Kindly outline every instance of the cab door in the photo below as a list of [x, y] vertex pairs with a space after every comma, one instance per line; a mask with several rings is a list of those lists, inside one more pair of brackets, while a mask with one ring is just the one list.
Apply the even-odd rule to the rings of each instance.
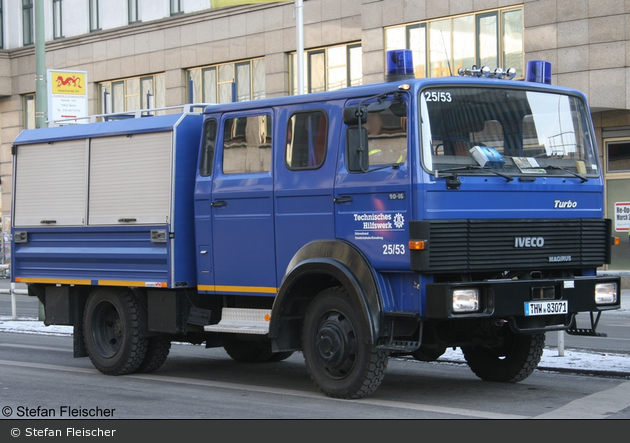
[[217, 165], [213, 174], [211, 205], [213, 264], [216, 292], [249, 295], [275, 295], [277, 291], [275, 256], [274, 214], [272, 164], [272, 109], [263, 112], [255, 111], [225, 114], [220, 121], [221, 127], [218, 138]]
[[[346, 143], [347, 130], [342, 131], [341, 144], [342, 153], [338, 168], [335, 190], [336, 232], [337, 237], [348, 241], [359, 247], [368, 257], [375, 269], [382, 271], [409, 269], [409, 221], [411, 213], [411, 173], [409, 163], [410, 132], [407, 123], [407, 113], [408, 103], [403, 100], [392, 101], [387, 108], [369, 112], [367, 121], [364, 125], [368, 129], [367, 150], [369, 157], [369, 167], [364, 171], [348, 171], [348, 153]], [[347, 106], [357, 106], [358, 102], [348, 102]]]

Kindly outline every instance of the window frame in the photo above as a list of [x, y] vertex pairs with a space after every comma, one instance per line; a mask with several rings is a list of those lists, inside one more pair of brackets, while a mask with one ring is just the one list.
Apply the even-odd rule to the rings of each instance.
[[59, 39], [64, 37], [63, 32], [63, 0], [53, 0], [52, 3], [53, 28], [53, 39]]
[[128, 0], [128, 24], [132, 24], [139, 23], [141, 22], [140, 15], [139, 4], [139, 0]]
[[171, 0], [169, 1], [170, 11], [170, 16], [174, 16], [179, 15], [184, 13], [181, 2], [181, 0]]
[[28, 46], [34, 44], [34, 0], [22, 0], [22, 32], [23, 46]]
[[89, 0], [89, 6], [88, 10], [89, 18], [89, 31], [92, 32], [101, 31], [100, 24], [100, 9], [99, 0]]
[[[401, 39], [388, 41], [388, 32], [403, 28], [406, 36], [405, 47], [415, 52], [422, 49], [413, 48], [411, 44], [411, 31], [419, 27], [425, 27], [424, 55], [424, 61], [425, 77], [432, 77], [431, 38], [429, 28], [432, 23], [442, 21], [449, 20], [449, 29], [453, 30], [453, 21], [461, 17], [473, 16], [475, 25], [474, 35], [475, 45], [475, 52], [474, 57], [476, 64], [480, 67], [480, 37], [479, 24], [482, 19], [492, 16], [496, 18], [496, 57], [498, 66], [492, 66], [491, 69], [498, 67], [508, 68], [513, 67], [517, 68], [517, 79], [523, 79], [525, 74], [524, 69], [525, 52], [523, 35], [524, 31], [523, 16], [523, 6], [511, 6], [480, 12], [473, 12], [417, 22], [385, 27], [385, 51], [401, 48], [388, 47]], [[507, 16], [520, 11], [521, 26], [520, 28], [521, 44], [520, 57], [521, 61], [509, 66], [502, 66], [507, 63], [506, 42], [507, 34], [506, 30]], [[454, 75], [456, 70], [453, 49], [453, 35], [450, 35], [450, 42], [446, 42], [446, 48], [449, 53], [449, 59]], [[414, 58], [414, 69], [416, 69], [416, 76], [422, 76], [422, 71], [417, 69], [421, 64]], [[442, 42], [437, 42], [436, 46], [444, 46]], [[515, 50], [512, 55], [517, 54]]]

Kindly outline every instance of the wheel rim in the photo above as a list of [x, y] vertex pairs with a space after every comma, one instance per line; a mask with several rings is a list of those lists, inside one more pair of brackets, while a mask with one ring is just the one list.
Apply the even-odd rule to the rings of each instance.
[[328, 312], [320, 319], [316, 332], [314, 351], [318, 363], [332, 378], [342, 378], [350, 373], [357, 359], [358, 347], [356, 335], [353, 325], [344, 315], [338, 312]]
[[119, 312], [113, 304], [106, 302], [100, 302], [93, 311], [92, 322], [94, 327], [92, 329], [92, 336], [95, 347], [99, 354], [106, 358], [111, 358], [119, 351], [123, 343], [122, 336], [122, 322]]

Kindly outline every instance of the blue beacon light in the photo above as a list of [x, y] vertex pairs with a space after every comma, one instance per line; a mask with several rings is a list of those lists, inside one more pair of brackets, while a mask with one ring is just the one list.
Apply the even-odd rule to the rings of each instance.
[[393, 81], [406, 80], [415, 78], [412, 57], [412, 51], [407, 49], [401, 50], [388, 50], [386, 59], [387, 63], [386, 70], [386, 80], [390, 82]]
[[532, 82], [542, 83], [551, 85], [551, 64], [549, 61], [539, 60], [533, 60], [527, 62], [526, 68], [525, 81]]

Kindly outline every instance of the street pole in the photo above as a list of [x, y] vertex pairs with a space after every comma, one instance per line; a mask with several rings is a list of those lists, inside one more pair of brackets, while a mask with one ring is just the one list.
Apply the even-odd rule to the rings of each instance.
[[298, 87], [297, 94], [300, 95], [304, 93], [304, 34], [303, 30], [304, 26], [303, 19], [303, 0], [296, 0], [296, 11], [297, 53], [297, 83]]
[[45, 35], [44, 10], [44, 0], [34, 0], [34, 31], [36, 71], [35, 75], [36, 89], [36, 101], [35, 124], [36, 128], [43, 128], [47, 126], [47, 96], [46, 73]]

